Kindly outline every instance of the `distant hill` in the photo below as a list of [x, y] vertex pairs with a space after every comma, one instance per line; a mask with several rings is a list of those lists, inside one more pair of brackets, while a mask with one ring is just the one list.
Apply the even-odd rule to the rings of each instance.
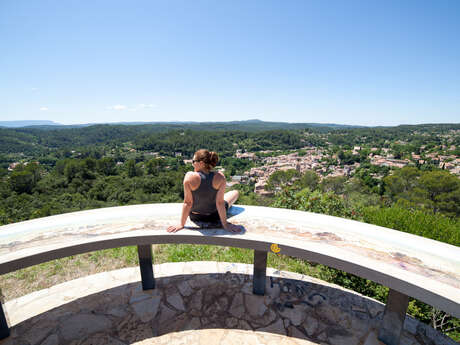
[[319, 127], [323, 127], [340, 129], [355, 128], [362, 128], [365, 126], [359, 126], [339, 124], [304, 123], [273, 122], [256, 119], [251, 119], [249, 120], [240, 121], [214, 122], [194, 122], [190, 121], [186, 122], [128, 122], [110, 123], [114, 125], [139, 125], [146, 124], [162, 126], [176, 126], [188, 128], [202, 129], [203, 127], [207, 129], [217, 129], [249, 130], [260, 130], [283, 129], [297, 129]]
[[18, 128], [18, 127], [39, 126], [63, 126], [60, 124], [52, 121], [44, 120], [22, 120], [18, 121], [0, 121], [0, 127]]
[[[168, 132], [187, 131], [228, 132], [251, 132], [280, 131], [309, 129], [314, 131], [326, 133], [332, 131], [348, 129], [353, 126], [331, 124], [331, 125], [276, 122], [268, 122], [257, 120], [247, 121], [211, 122], [128, 122], [120, 123], [63, 125], [50, 121], [4, 121], [0, 123], [9, 127], [0, 127], [0, 154], [19, 153], [34, 156], [47, 153], [51, 150], [66, 148], [84, 147], [96, 145], [120, 145], [127, 141], [140, 143]], [[278, 135], [274, 133], [269, 135]]]
[[318, 127], [339, 129], [354, 128], [361, 128], [365, 126], [355, 126], [330, 123], [299, 123], [277, 122], [264, 121], [256, 119], [243, 121], [211, 122], [179, 121], [163, 122], [131, 122], [89, 123], [70, 125], [64, 125], [53, 121], [39, 120], [0, 121], [0, 127], [18, 128], [25, 127], [34, 127], [42, 129], [75, 128], [102, 125], [120, 125], [129, 126], [152, 125], [168, 128], [183, 129], [230, 130], [228, 129], [238, 130], [255, 131], [277, 129], [297, 129]]
[[[170, 151], [171, 137], [178, 143], [184, 144], [182, 139], [190, 136], [200, 137], [202, 147], [209, 146], [209, 137], [238, 136], [248, 132], [248, 137], [257, 138], [254, 145], [271, 145], [272, 140], [281, 138], [287, 142], [293, 141], [300, 131], [308, 131], [314, 136], [309, 136], [310, 143], [319, 140], [316, 135], [321, 133], [327, 135], [330, 142], [336, 145], [351, 144], [360, 144], [364, 138], [378, 138], [382, 140], [389, 140], [409, 138], [416, 129], [421, 133], [441, 133], [460, 128], [460, 124], [434, 124], [387, 127], [368, 127], [333, 124], [269, 122], [257, 120], [247, 121], [210, 122], [155, 122], [151, 123], [127, 122], [123, 124], [96, 124], [60, 125], [50, 121], [16, 121], [16, 125], [22, 124], [24, 127], [8, 128], [4, 127], [0, 128], [0, 154], [24, 154], [30, 156], [48, 155], [53, 151], [61, 149], [89, 148], [101, 145], [112, 147], [120, 146], [127, 142], [133, 143], [138, 147], [146, 147], [151, 148], [153, 143], [167, 147]], [[0, 123], [11, 125], [13, 121]], [[201, 131], [208, 132], [200, 136]], [[155, 150], [160, 152], [161, 148]]]
[[340, 124], [301, 123], [275, 122], [264, 121], [257, 119], [250, 119], [252, 120], [238, 121], [216, 122], [170, 121], [172, 122], [126, 122], [104, 123], [93, 123], [81, 124], [65, 125], [50, 121], [39, 120], [33, 121], [29, 120], [21, 121], [0, 121], [0, 127], [18, 128], [29, 127], [46, 130], [51, 129], [55, 130], [58, 129], [79, 128], [93, 126], [108, 125], [115, 126], [119, 125], [126, 126], [143, 126], [143, 125], [159, 127], [163, 130], [166, 129], [184, 129], [207, 130], [231, 130], [254, 131], [285, 129], [296, 129], [313, 128], [336, 129], [362, 128], [365, 126], [356, 126]]

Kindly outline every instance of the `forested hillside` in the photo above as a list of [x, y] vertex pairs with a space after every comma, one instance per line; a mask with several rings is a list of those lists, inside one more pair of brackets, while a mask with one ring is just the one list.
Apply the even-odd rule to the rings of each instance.
[[[318, 161], [321, 168], [301, 172], [295, 169], [281, 169], [271, 174], [267, 184], [268, 195], [255, 194], [255, 180], [248, 179], [231, 187], [240, 190], [239, 203], [296, 209], [338, 216], [388, 227], [460, 246], [460, 178], [444, 167], [449, 164], [454, 167], [459, 157], [460, 139], [460, 125], [437, 125], [403, 126], [387, 128], [353, 128], [349, 129], [311, 128], [256, 130], [246, 131], [238, 130], [231, 124], [203, 124], [197, 130], [197, 123], [165, 126], [146, 125], [140, 126], [100, 125], [81, 128], [47, 129], [26, 128], [18, 129], [0, 129], [0, 225], [67, 212], [103, 207], [144, 203], [181, 202], [183, 197], [182, 178], [192, 167], [189, 160], [197, 149], [207, 148], [218, 152], [221, 158], [218, 168], [223, 170], [230, 182], [234, 175], [243, 176], [251, 169], [271, 165], [265, 159], [295, 152], [297, 161], [313, 152], [323, 152]], [[287, 268], [314, 275], [384, 301], [388, 290], [377, 284], [330, 268], [303, 263], [293, 264], [285, 257]], [[432, 322], [441, 313], [418, 301], [412, 300], [409, 309], [411, 314], [426, 322]], [[402, 168], [376, 165], [374, 157], [385, 153], [399, 160], [406, 159], [407, 165]], [[456, 339], [460, 339], [459, 320], [447, 317], [448, 322], [440, 328]], [[356, 167], [349, 174], [334, 176], [334, 170], [348, 165]], [[246, 152], [249, 158], [238, 158]]]

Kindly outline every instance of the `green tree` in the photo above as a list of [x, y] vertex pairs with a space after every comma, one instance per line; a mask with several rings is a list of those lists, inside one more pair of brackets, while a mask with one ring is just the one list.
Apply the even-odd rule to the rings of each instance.
[[7, 175], [8, 174], [8, 170], [6, 168], [0, 167], [0, 178], [1, 178]]
[[319, 179], [318, 175], [313, 171], [311, 170], [306, 170], [301, 176], [295, 183], [295, 186], [299, 188], [300, 189], [309, 188], [310, 190], [314, 190], [318, 187]]
[[28, 193], [30, 194], [35, 186], [34, 177], [33, 173], [29, 171], [24, 170], [22, 171], [13, 171], [10, 176], [10, 180], [11, 186], [14, 191], [18, 193]]
[[286, 186], [293, 183], [294, 178], [299, 178], [300, 174], [297, 170], [293, 169], [288, 169], [290, 170], [278, 170], [271, 174], [267, 182], [267, 190], [275, 190], [282, 187], [282, 186]]
[[408, 193], [417, 185], [417, 181], [421, 173], [417, 168], [413, 167], [405, 167], [395, 171], [393, 175], [388, 176], [383, 179], [384, 187], [387, 194], [394, 200], [400, 197], [408, 198]]
[[307, 188], [296, 193], [292, 188], [284, 188], [277, 196], [272, 206], [277, 207], [294, 209], [324, 214], [341, 217], [352, 218], [356, 218], [358, 213], [347, 205], [347, 204], [343, 198], [331, 192], [323, 193], [317, 190], [312, 192]]
[[28, 193], [30, 194], [37, 184], [40, 179], [40, 166], [36, 163], [29, 163], [31, 164], [17, 166], [10, 176], [10, 182], [13, 190], [19, 193]]
[[146, 163], [146, 171], [148, 175], [158, 175], [159, 171], [160, 172], [162, 165], [162, 159], [153, 158]]
[[134, 159], [131, 159], [127, 161], [126, 166], [127, 174], [129, 178], [132, 178], [137, 176], [137, 174], [136, 163]]
[[449, 172], [445, 171], [431, 171], [423, 174], [420, 179], [420, 184], [424, 190], [426, 190], [427, 195], [433, 206], [434, 213], [440, 211], [453, 216], [460, 216], [460, 180]]
[[108, 176], [117, 174], [116, 173], [116, 165], [115, 160], [111, 157], [105, 157], [98, 160], [97, 159], [96, 166], [98, 171], [102, 174]]
[[343, 194], [345, 190], [345, 184], [347, 180], [347, 177], [343, 176], [335, 176], [331, 177], [328, 177], [322, 180], [321, 185], [321, 189], [325, 192], [333, 192], [336, 194]]
[[70, 160], [65, 163], [64, 169], [63, 171], [68, 183], [69, 183], [76, 177], [82, 174], [83, 167], [82, 166], [77, 160]]

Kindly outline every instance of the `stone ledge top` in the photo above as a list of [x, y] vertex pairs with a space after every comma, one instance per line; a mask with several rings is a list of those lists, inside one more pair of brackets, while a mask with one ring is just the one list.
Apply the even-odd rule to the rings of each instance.
[[272, 251], [321, 263], [370, 279], [437, 307], [460, 318], [460, 248], [417, 236], [373, 225], [336, 217], [292, 210], [240, 205], [233, 206], [230, 210], [231, 221], [244, 227], [242, 234], [231, 234], [221, 229], [201, 229], [189, 221], [184, 230], [174, 234], [166, 233], [168, 225], [175, 225], [179, 221], [182, 204], [148, 204], [89, 210], [36, 219], [0, 227], [0, 273], [4, 273], [45, 261], [88, 251], [127, 245], [157, 243], [183, 243], [214, 244]]

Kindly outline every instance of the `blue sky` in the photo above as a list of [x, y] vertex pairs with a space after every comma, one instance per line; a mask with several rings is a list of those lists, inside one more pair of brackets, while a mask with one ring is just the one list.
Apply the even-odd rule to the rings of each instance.
[[1, 0], [0, 5], [0, 120], [52, 120], [63, 124], [129, 121], [221, 121], [257, 119], [270, 121], [334, 123], [364, 125], [389, 125], [427, 123], [460, 123], [460, 0], [344, 1], [266, 1], [113, 1], [33, 1]]

